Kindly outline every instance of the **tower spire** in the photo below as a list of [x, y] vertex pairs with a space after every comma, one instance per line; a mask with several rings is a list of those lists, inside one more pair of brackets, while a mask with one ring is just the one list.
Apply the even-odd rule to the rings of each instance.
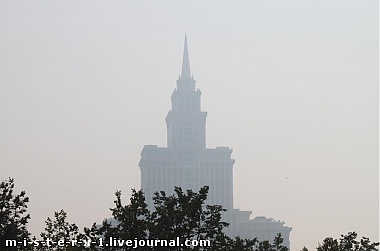
[[181, 78], [185, 78], [189, 79], [191, 78], [190, 67], [189, 56], [188, 52], [187, 37], [185, 33], [185, 36], [184, 49], [183, 54], [182, 69]]

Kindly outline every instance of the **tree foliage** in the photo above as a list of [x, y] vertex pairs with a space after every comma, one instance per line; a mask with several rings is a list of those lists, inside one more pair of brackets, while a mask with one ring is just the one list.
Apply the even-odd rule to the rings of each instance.
[[[116, 192], [115, 208], [111, 209], [113, 217], [111, 220], [104, 220], [101, 226], [97, 227], [95, 222], [91, 229], [85, 229], [86, 236], [94, 241], [92, 241], [93, 243], [97, 242], [99, 237], [103, 238], [105, 242], [108, 242], [111, 238], [115, 240], [147, 240], [148, 238], [150, 213], [145, 202], [144, 194], [140, 191], [132, 190], [132, 194], [129, 205], [122, 205], [121, 196], [121, 191]], [[128, 250], [131, 248], [127, 246], [120, 247], [103, 246], [101, 250]], [[147, 249], [138, 249], [141, 250], [149, 250]], [[92, 245], [93, 249], [96, 245]]]
[[[251, 251], [255, 250], [282, 251], [287, 251], [287, 247], [282, 246], [282, 239], [279, 234], [271, 245], [268, 241], [261, 243], [255, 239], [251, 240], [237, 237], [234, 239], [227, 237], [223, 230], [229, 225], [222, 220], [222, 213], [226, 211], [221, 206], [215, 205], [206, 205], [207, 194], [209, 189], [208, 187], [201, 188], [198, 193], [194, 192], [190, 190], [184, 191], [180, 188], [176, 187], [173, 195], [168, 195], [164, 192], [157, 192], [153, 198], [155, 211], [151, 212], [147, 209], [144, 195], [141, 191], [137, 192], [133, 190], [129, 205], [123, 206], [121, 200], [121, 195], [120, 191], [116, 192], [115, 208], [111, 209], [115, 221], [105, 220], [102, 225], [97, 227], [95, 223], [91, 229], [84, 229], [88, 238], [95, 238], [100, 236], [106, 240], [110, 238], [121, 240], [132, 240], [136, 239], [145, 241], [164, 240], [170, 241], [179, 238], [180, 243], [184, 243], [185, 240], [193, 240], [197, 241], [206, 240], [210, 241], [210, 246], [179, 246], [177, 245], [161, 247], [154, 247], [150, 245], [139, 247], [135, 250], [160, 250], [175, 251], [179, 250], [184, 251], [211, 251], [215, 250], [222, 251]], [[132, 247], [104, 247], [103, 245], [102, 250], [130, 250]]]
[[[198, 194], [190, 190], [183, 192], [181, 188], [177, 187], [174, 189], [175, 195], [167, 196], [164, 192], [156, 193], [153, 199], [155, 206], [155, 211], [152, 213], [149, 232], [150, 232], [150, 238], [157, 239], [175, 239], [180, 236], [182, 243], [185, 239], [190, 240], [210, 240], [212, 247], [219, 250], [226, 244], [226, 236], [222, 229], [229, 225], [225, 222], [221, 221], [221, 214], [225, 211], [221, 206], [215, 205], [211, 206], [205, 204], [209, 188], [205, 187], [201, 188]], [[169, 247], [168, 250], [212, 250], [208, 248], [194, 247], [185, 247], [181, 248], [177, 247]]]
[[[73, 240], [77, 240], [83, 238], [83, 234], [79, 234], [79, 228], [74, 223], [70, 224], [67, 220], [67, 213], [63, 210], [58, 211], [60, 212], [55, 212], [53, 221], [49, 216], [45, 222], [46, 224], [45, 231], [40, 234], [41, 240], [36, 243], [36, 250], [42, 250], [47, 251], [54, 250], [61, 251], [65, 250], [69, 251], [74, 250], [81, 250], [78, 245], [73, 245], [66, 243]], [[59, 241], [65, 241], [65, 243], [60, 244]], [[45, 245], [49, 242], [49, 246]]]
[[346, 235], [341, 235], [340, 239], [335, 239], [331, 237], [328, 237], [324, 239], [322, 243], [318, 245], [317, 250], [318, 251], [376, 251], [378, 250], [377, 246], [379, 246], [379, 243], [373, 242], [370, 241], [369, 238], [363, 237], [359, 240], [357, 240], [357, 233], [355, 232], [350, 232]]
[[[243, 239], [239, 237], [231, 238], [224, 233], [224, 228], [229, 225], [222, 220], [222, 215], [225, 210], [219, 205], [206, 205], [208, 187], [201, 188], [198, 193], [190, 190], [184, 191], [180, 188], [176, 187], [173, 195], [167, 195], [163, 192], [157, 192], [153, 199], [155, 208], [153, 212], [149, 211], [142, 191], [133, 190], [129, 205], [123, 205], [120, 191], [116, 191], [115, 207], [111, 209], [113, 218], [104, 220], [101, 225], [94, 224], [89, 228], [84, 228], [84, 232], [80, 233], [76, 224], [67, 222], [67, 213], [63, 210], [54, 213], [54, 219], [47, 218], [45, 231], [41, 233], [40, 240], [34, 237], [32, 243], [40, 245], [17, 245], [17, 247], [5, 247], [5, 240], [31, 241], [27, 226], [30, 216], [27, 212], [27, 204], [29, 200], [24, 191], [19, 194], [14, 195], [14, 180], [10, 178], [0, 183], [0, 250], [33, 250], [37, 251], [44, 250], [64, 250], [68, 251], [87, 250], [107, 250], [111, 251], [128, 250], [150, 251], [154, 250], [179, 251], [288, 251], [287, 247], [282, 245], [283, 239], [279, 233], [272, 242], [253, 239]], [[315, 251], [378, 251], [379, 243], [374, 243], [364, 236], [358, 241], [356, 232], [351, 232], [336, 239], [327, 236], [317, 247]], [[211, 246], [185, 246], [171, 245], [154, 247], [150, 241], [161, 240], [175, 240], [180, 237], [179, 243], [189, 240], [195, 241], [206, 240], [210, 241]], [[124, 240], [142, 240], [147, 245], [134, 248], [127, 245], [105, 245], [111, 239], [117, 244]], [[62, 240], [67, 241], [74, 240], [81, 241], [82, 245], [66, 245], [61, 246], [57, 243]], [[99, 246], [99, 239], [103, 239], [103, 245]], [[51, 246], [42, 245], [49, 241]], [[301, 251], [309, 251], [304, 246]], [[86, 247], [82, 242], [86, 241]]]
[[[30, 215], [27, 212], [27, 203], [29, 202], [29, 198], [26, 195], [25, 191], [20, 192], [20, 194], [14, 194], [14, 179], [10, 178], [7, 180], [1, 182], [0, 187], [0, 249], [5, 251], [6, 240], [30, 241], [30, 234], [27, 229], [27, 225], [30, 219]], [[6, 250], [27, 250], [29, 247], [7, 247]]]

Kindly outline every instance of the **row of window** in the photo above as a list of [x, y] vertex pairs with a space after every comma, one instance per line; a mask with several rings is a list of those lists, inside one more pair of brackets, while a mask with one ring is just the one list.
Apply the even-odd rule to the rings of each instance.
[[178, 102], [174, 103], [178, 106], [179, 111], [184, 110], [190, 111], [189, 110], [195, 111], [196, 110], [200, 110], [200, 100], [196, 100], [192, 99], [191, 100], [187, 98], [186, 99], [182, 98], [180, 98]]
[[[198, 158], [213, 159], [218, 159], [222, 158], [223, 159], [228, 158], [228, 160], [231, 156], [231, 154], [228, 150], [228, 152], [217, 152], [210, 150], [212, 151], [201, 151], [197, 150], [185, 149], [173, 152], [168, 150], [167, 148], [163, 149], [161, 150], [163, 151], [157, 151], [156, 149], [148, 150], [145, 151], [146, 156], [155, 156], [165, 158], [165, 157], [176, 156], [193, 156]], [[183, 142], [184, 138], [182, 138]]]

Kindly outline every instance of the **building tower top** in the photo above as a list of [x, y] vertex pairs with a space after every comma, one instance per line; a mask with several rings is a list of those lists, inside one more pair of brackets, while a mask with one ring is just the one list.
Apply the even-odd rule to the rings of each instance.
[[188, 50], [187, 39], [187, 37], [185, 33], [184, 49], [183, 54], [182, 69], [181, 78], [190, 79], [191, 79], [190, 66]]
[[182, 149], [202, 150], [206, 148], [205, 126], [207, 113], [202, 111], [201, 110], [201, 92], [199, 89], [195, 89], [195, 81], [191, 75], [187, 40], [187, 36], [185, 35], [182, 66], [182, 70], [181, 74], [176, 82], [177, 86], [171, 97], [172, 104], [172, 108], [169, 112], [166, 118], [167, 128], [167, 147], [173, 149]]

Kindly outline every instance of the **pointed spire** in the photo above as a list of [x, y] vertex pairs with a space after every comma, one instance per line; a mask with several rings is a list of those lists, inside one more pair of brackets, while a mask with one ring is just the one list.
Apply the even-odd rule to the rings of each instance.
[[184, 51], [183, 54], [182, 69], [181, 78], [185, 78], [189, 79], [191, 78], [190, 67], [189, 57], [188, 50], [187, 41], [187, 37], [185, 33]]

